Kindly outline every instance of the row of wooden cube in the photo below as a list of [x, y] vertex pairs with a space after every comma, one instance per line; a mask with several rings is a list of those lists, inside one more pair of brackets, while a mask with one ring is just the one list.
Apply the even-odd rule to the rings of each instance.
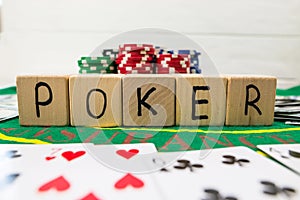
[[276, 77], [256, 76], [242, 76], [208, 77], [188, 74], [180, 75], [137, 75], [83, 75], [61, 76], [17, 76], [17, 88], [20, 124], [30, 126], [30, 125], [45, 126], [51, 125], [62, 126], [71, 124], [73, 126], [96, 126], [101, 127], [126, 126], [171, 126], [175, 125], [190, 126], [203, 126], [208, 125], [212, 126], [233, 125], [269, 125], [273, 124], [276, 83]]

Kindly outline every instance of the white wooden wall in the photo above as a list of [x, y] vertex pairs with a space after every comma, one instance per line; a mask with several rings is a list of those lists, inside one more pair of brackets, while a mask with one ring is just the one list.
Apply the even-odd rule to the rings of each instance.
[[227, 74], [265, 74], [279, 76], [281, 86], [300, 80], [300, 13], [300, 0], [171, 0], [146, 0], [29, 0], [3, 0], [2, 9], [2, 33], [0, 39], [0, 55], [1, 77], [0, 84], [13, 83], [16, 75], [24, 73], [43, 73], [64, 74], [77, 73], [76, 60], [82, 55], [87, 55], [98, 45], [117, 34], [139, 28], [161, 28], [179, 32], [186, 35], [204, 48], [215, 63], [219, 72]]

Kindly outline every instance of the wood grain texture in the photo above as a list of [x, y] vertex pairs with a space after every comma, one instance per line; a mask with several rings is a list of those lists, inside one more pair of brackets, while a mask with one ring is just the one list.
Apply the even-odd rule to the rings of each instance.
[[[226, 99], [227, 79], [222, 77], [204, 77], [200, 75], [185, 74], [176, 76], [176, 124], [186, 126], [202, 126], [206, 125], [217, 126], [223, 126], [225, 122], [226, 108]], [[196, 101], [208, 101], [202, 103]]]
[[122, 112], [121, 79], [122, 75], [113, 74], [111, 75], [106, 74], [102, 75], [74, 75], [70, 77], [70, 117], [72, 126], [88, 126], [107, 127], [122, 126]]
[[[123, 79], [123, 124], [126, 126], [171, 126], [175, 124], [175, 77], [164, 75], [126, 75]], [[152, 112], [147, 106], [148, 104], [153, 108]], [[138, 95], [140, 90], [140, 96]]]
[[246, 125], [244, 126], [253, 125], [272, 125], [274, 117], [274, 109], [276, 90], [276, 77], [242, 76], [232, 76], [228, 77], [227, 100], [227, 104], [226, 121], [225, 125]]
[[47, 126], [51, 125], [58, 126], [64, 126], [69, 125], [69, 103], [68, 76], [43, 76], [39, 75], [37, 76], [31, 75], [33, 76], [17, 76], [17, 93], [18, 97], [19, 119], [21, 125], [31, 126], [35, 125], [42, 126]]

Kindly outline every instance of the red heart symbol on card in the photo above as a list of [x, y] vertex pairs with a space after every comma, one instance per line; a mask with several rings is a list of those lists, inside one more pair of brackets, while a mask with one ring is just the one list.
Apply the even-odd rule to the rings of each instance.
[[63, 157], [69, 161], [70, 161], [79, 157], [85, 154], [87, 152], [83, 151], [79, 151], [75, 152], [69, 151], [65, 151], [67, 152], [63, 152], [62, 155]]
[[90, 193], [88, 194], [84, 197], [79, 200], [101, 200], [92, 193]]
[[129, 159], [139, 153], [139, 150], [137, 149], [131, 149], [127, 151], [123, 149], [119, 149], [121, 150], [117, 150], [116, 153], [121, 156], [127, 159]]
[[59, 177], [52, 180], [48, 182], [41, 186], [38, 190], [39, 192], [43, 192], [47, 191], [51, 189], [54, 189], [58, 191], [62, 191], [67, 190], [70, 186], [69, 182], [62, 176], [59, 176]]
[[123, 189], [130, 185], [135, 188], [140, 188], [144, 186], [144, 182], [141, 180], [137, 178], [129, 173], [115, 183], [115, 185], [114, 185], [116, 189]]
[[45, 159], [48, 161], [53, 159], [57, 157], [53, 156], [47, 156]]

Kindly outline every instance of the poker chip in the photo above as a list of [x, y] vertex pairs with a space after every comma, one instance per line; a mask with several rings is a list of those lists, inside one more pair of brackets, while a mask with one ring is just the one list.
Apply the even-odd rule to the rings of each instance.
[[79, 68], [79, 73], [83, 74], [92, 73], [98, 73], [102, 74], [107, 73], [117, 73], [117, 69], [115, 61], [111, 57], [107, 56], [104, 56], [100, 57], [81, 57], [81, 59], [77, 61]]
[[127, 67], [120, 68], [118, 69], [122, 71], [123, 70], [129, 71], [130, 70], [145, 71], [153, 70], [154, 69], [150, 66], [139, 67], [125, 66]]
[[200, 55], [201, 55], [201, 53], [195, 50], [189, 50], [185, 49], [187, 50], [179, 50], [176, 52], [174, 53], [181, 54], [186, 54], [191, 56]]
[[116, 59], [119, 52], [119, 50], [117, 49], [103, 49], [102, 54], [104, 56], [109, 56], [111, 58]]
[[95, 66], [100, 67], [108, 67], [111, 65], [107, 64], [79, 64], [77, 65], [81, 68], [87, 68]]
[[155, 49], [154, 46], [150, 44], [121, 44], [123, 45], [119, 45], [119, 50], [120, 52], [127, 51], [153, 51], [154, 53]]
[[188, 60], [190, 59], [190, 55], [184, 54], [171, 54], [167, 53], [169, 54], [161, 54], [157, 55], [157, 59], [159, 60], [160, 59], [167, 59], [165, 58], [172, 59], [181, 59]]
[[154, 46], [149, 44], [124, 44], [119, 46], [119, 53], [117, 59], [116, 57], [116, 62], [118, 65], [118, 73], [125, 74], [137, 73], [138, 74], [148, 74], [153, 73], [154, 68], [152, 64], [154, 60], [155, 50]]
[[156, 62], [160, 64], [173, 65], [190, 65], [190, 62], [188, 61], [183, 60], [177, 61], [169, 60], [171, 61], [165, 60], [162, 61]]
[[190, 73], [193, 74], [201, 74], [201, 69], [196, 67], [190, 67]]
[[80, 58], [82, 59], [78, 60], [78, 64], [109, 64], [113, 62], [114, 61], [111, 57], [107, 56], [102, 56], [104, 57], [82, 57]]
[[153, 70], [118, 70], [118, 73], [121, 74], [153, 74]]
[[81, 74], [88, 74], [95, 73], [104, 74], [109, 73], [105, 70], [98, 70], [100, 71], [97, 70], [93, 71], [95, 70], [89, 71], [91, 70], [80, 69], [79, 72]]
[[78, 61], [78, 65], [80, 69], [78, 73], [120, 73], [125, 74], [138, 73], [160, 73], [164, 74], [171, 73], [192, 73], [199, 74], [202, 72], [200, 68], [199, 56], [202, 54], [199, 51], [191, 49], [180, 49], [178, 50], [165, 48], [160, 46], [155, 46], [151, 44], [121, 44], [118, 49], [109, 48], [101, 50], [103, 56], [89, 57], [81, 57]]
[[190, 55], [186, 54], [179, 54], [173, 53], [176, 51], [170, 50], [160, 50], [160, 54], [156, 56], [156, 73], [160, 74], [164, 74], [183, 73], [190, 73]]
[[189, 66], [187, 65], [176, 65], [162, 64], [157, 64], [156, 62], [155, 66], [158, 68], [166, 68], [171, 67], [176, 69], [189, 68]]
[[167, 67], [169, 68], [157, 68], [156, 71], [157, 74], [168, 74], [183, 73], [190, 73], [190, 69], [189, 68], [183, 69], [176, 69], [172, 67]]
[[153, 65], [150, 63], [145, 64], [139, 63], [136, 63], [132, 64], [121, 64], [117, 67], [120, 68], [124, 68], [128, 67], [137, 68], [141, 68], [148, 67], [153, 68]]
[[116, 59], [116, 63], [119, 64], [124, 63], [122, 64], [129, 63], [134, 63], [147, 62], [149, 63], [153, 61], [153, 58], [145, 57], [122, 57], [124, 58], [120, 58]]
[[119, 67], [118, 69], [118, 73], [123, 74], [152, 74], [153, 72], [153, 67], [151, 66], [143, 66], [139, 67], [129, 66], [125, 66], [123, 67]]
[[[162, 55], [167, 55], [171, 54], [176, 55], [172, 57], [179, 57], [178, 56], [178, 55], [182, 56], [183, 55], [188, 55], [189, 60], [190, 62], [189, 67], [190, 65], [190, 73], [195, 73], [200, 74], [201, 72], [200, 66], [199, 57], [201, 54], [199, 51], [191, 49], [185, 49], [175, 50], [171, 49], [163, 48], [156, 47], [157, 56], [158, 58], [158, 62], [161, 60], [160, 57], [170, 57], [172, 56], [159, 56]], [[169, 58], [163, 58], [166, 60], [172, 60]]]

